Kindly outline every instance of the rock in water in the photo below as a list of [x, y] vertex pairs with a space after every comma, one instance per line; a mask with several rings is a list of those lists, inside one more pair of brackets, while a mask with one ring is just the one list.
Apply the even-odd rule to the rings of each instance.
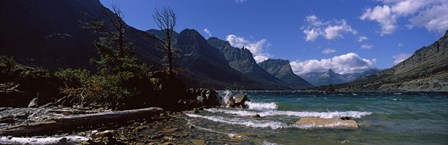
[[38, 102], [38, 97], [34, 98], [30, 101], [30, 102], [28, 106], [28, 107], [32, 108], [36, 108], [39, 107]]
[[228, 97], [228, 101], [227, 99], [226, 102], [228, 106], [228, 107], [233, 108], [235, 107], [235, 99], [234, 101], [233, 97]]
[[[195, 100], [203, 107], [210, 107], [221, 106], [220, 101], [222, 97], [214, 90], [202, 88], [194, 89], [193, 90], [192, 88], [187, 90], [187, 95], [188, 97], [183, 99]], [[199, 107], [198, 105], [197, 107]]]
[[345, 117], [338, 118], [340, 117], [332, 118], [328, 118], [330, 119], [324, 118], [317, 118], [309, 117], [305, 117], [303, 118], [302, 118], [298, 121], [295, 123], [297, 124], [304, 127], [317, 128], [358, 128], [358, 125], [356, 121], [348, 119]]
[[247, 96], [248, 95], [244, 95], [240, 94], [236, 96], [235, 97], [235, 107], [246, 108], [247, 108], [246, 104], [245, 103], [246, 101], [250, 101]]

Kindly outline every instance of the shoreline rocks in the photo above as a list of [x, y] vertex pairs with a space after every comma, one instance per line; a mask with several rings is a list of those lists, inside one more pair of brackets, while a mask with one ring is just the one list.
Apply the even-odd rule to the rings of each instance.
[[231, 108], [245, 108], [249, 107], [245, 104], [245, 102], [250, 101], [245, 93], [243, 96], [243, 94], [239, 94], [233, 97], [229, 97], [226, 101], [227, 105]]
[[357, 122], [353, 120], [352, 121], [349, 117], [345, 117], [325, 118], [320, 118], [308, 117], [305, 117], [296, 122], [296, 124], [306, 127], [315, 128], [358, 128], [359, 126]]

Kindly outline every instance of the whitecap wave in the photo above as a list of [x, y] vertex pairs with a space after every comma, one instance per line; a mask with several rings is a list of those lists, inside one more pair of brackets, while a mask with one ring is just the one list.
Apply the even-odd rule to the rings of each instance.
[[267, 103], [263, 103], [251, 102], [249, 101], [244, 103], [248, 106], [248, 109], [255, 110], [276, 110], [278, 107], [278, 105], [273, 102]]
[[318, 128], [327, 128], [342, 127], [340, 126], [345, 127], [350, 126], [350, 124], [349, 123], [341, 122], [334, 122], [336, 123], [324, 124], [305, 124], [301, 125], [295, 124], [291, 126], [294, 127], [303, 129]]
[[207, 116], [195, 114], [186, 114], [187, 116], [195, 118], [200, 118], [205, 119], [216, 122], [231, 124], [235, 125], [239, 125], [257, 128], [266, 128], [277, 129], [290, 127], [288, 125], [282, 122], [271, 121], [261, 120], [251, 120], [236, 118], [227, 118], [219, 116]]
[[238, 110], [230, 109], [223, 109], [212, 108], [204, 110], [214, 113], [220, 113], [231, 114], [241, 116], [253, 116], [258, 114], [262, 117], [269, 116], [278, 116], [282, 115], [287, 116], [310, 117], [329, 118], [339, 117], [343, 117], [360, 118], [364, 116], [370, 115], [373, 113], [371, 112], [350, 111], [346, 111], [338, 112], [340, 111], [328, 112], [317, 112], [305, 111], [301, 112], [295, 111], [279, 111], [275, 110], [261, 111]]
[[[287, 124], [283, 122], [274, 121], [262, 120], [252, 120], [237, 118], [228, 118], [220, 116], [207, 116], [195, 114], [185, 114], [188, 116], [194, 118], [199, 118], [208, 120], [216, 122], [229, 124], [245, 126], [255, 128], [269, 128], [274, 130], [278, 129], [291, 128], [308, 129], [313, 128], [330, 128], [342, 126], [348, 126], [349, 124], [343, 122], [339, 122], [328, 124], [306, 124], [302, 125], [296, 124]], [[233, 134], [229, 134], [231, 138]]]

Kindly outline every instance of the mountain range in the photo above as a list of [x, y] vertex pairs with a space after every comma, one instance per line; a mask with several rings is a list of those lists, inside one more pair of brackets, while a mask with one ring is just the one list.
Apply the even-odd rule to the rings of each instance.
[[[93, 43], [102, 36], [94, 29], [89, 28], [90, 23], [97, 21], [103, 22], [105, 26], [112, 27], [107, 15], [115, 15], [97, 0], [84, 1], [80, 0], [61, 0], [35, 1], [21, 1], [7, 0], [0, 2], [2, 6], [0, 17], [5, 23], [0, 23], [1, 32], [0, 37], [0, 51], [1, 55], [12, 56], [17, 62], [28, 65], [42, 67], [53, 71], [66, 68], [86, 68], [95, 71], [95, 67], [90, 63], [90, 59], [99, 57]], [[183, 78], [189, 87], [204, 87], [220, 89], [281, 89], [302, 88], [310, 86], [287, 86], [284, 82], [261, 69], [254, 61], [252, 55], [248, 50], [233, 48], [228, 50], [243, 54], [239, 59], [240, 62], [232, 60], [229, 54], [224, 52], [224, 48], [219, 48], [199, 34], [196, 30], [186, 29], [174, 35], [174, 50], [178, 53], [174, 64], [183, 70]], [[126, 40], [130, 42], [135, 49], [135, 53], [142, 62], [150, 65], [154, 69], [162, 69], [165, 65], [164, 59], [165, 53], [156, 47], [160, 44], [155, 37], [163, 38], [163, 32], [156, 30], [141, 31], [128, 26], [126, 32]], [[240, 69], [247, 67], [247, 71]]]
[[312, 72], [300, 75], [300, 77], [301, 77], [315, 86], [320, 86], [333, 84], [341, 84], [351, 82], [360, 78], [366, 77], [375, 74], [379, 72], [381, 70], [375, 69], [370, 69], [360, 73], [355, 73], [339, 74], [329, 69], [329, 70], [322, 72]]
[[[390, 69], [381, 71], [377, 70], [370, 70], [362, 73], [341, 75], [329, 70], [325, 72], [315, 72], [299, 76], [293, 73], [289, 60], [269, 59], [258, 64], [254, 60], [253, 55], [248, 49], [232, 47], [229, 42], [213, 37], [207, 40], [194, 29], [186, 29], [174, 34], [174, 49], [176, 53], [175, 66], [182, 69], [182, 77], [189, 87], [204, 87], [216, 89], [303, 89], [323, 85], [346, 83], [337, 86], [338, 90], [345, 91], [364, 90], [401, 91], [405, 90], [418, 91], [433, 91], [448, 90], [447, 75], [448, 66], [447, 49], [447, 34], [433, 44], [416, 51], [414, 55]], [[2, 21], [0, 25], [0, 55], [13, 56], [18, 63], [45, 68], [54, 71], [65, 68], [85, 68], [95, 71], [95, 67], [90, 63], [90, 59], [99, 57], [96, 49], [93, 44], [97, 40], [103, 36], [94, 29], [89, 29], [89, 24], [96, 21], [101, 21], [107, 26], [112, 27], [107, 15], [114, 15], [110, 10], [101, 5], [100, 0], [62, 0], [28, 1], [5, 0], [0, 2], [2, 6], [0, 17]], [[126, 40], [130, 42], [135, 49], [135, 53], [141, 62], [148, 64], [155, 70], [163, 69], [166, 65], [164, 61], [165, 52], [156, 47], [160, 45], [156, 38], [165, 38], [164, 33], [159, 30], [140, 31], [128, 25], [126, 32]]]

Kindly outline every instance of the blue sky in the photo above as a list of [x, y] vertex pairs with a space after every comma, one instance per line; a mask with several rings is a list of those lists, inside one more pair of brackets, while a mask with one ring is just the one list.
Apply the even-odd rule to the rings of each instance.
[[176, 31], [180, 31], [187, 28], [195, 29], [207, 38], [211, 36], [230, 41], [234, 47], [246, 47], [251, 50], [255, 58], [259, 62], [268, 58], [290, 59], [295, 74], [301, 74], [313, 71], [322, 71], [330, 68], [339, 73], [345, 73], [360, 72], [370, 68], [378, 68], [382, 69], [391, 67], [423, 46], [429, 45], [441, 37], [448, 28], [448, 0], [283, 0], [279, 1], [267, 0], [122, 0], [101, 0], [102, 4], [109, 8], [113, 2], [120, 7], [125, 16], [125, 20], [129, 25], [141, 30], [157, 29], [152, 17], [155, 7], [170, 7], [176, 12], [178, 20]]

